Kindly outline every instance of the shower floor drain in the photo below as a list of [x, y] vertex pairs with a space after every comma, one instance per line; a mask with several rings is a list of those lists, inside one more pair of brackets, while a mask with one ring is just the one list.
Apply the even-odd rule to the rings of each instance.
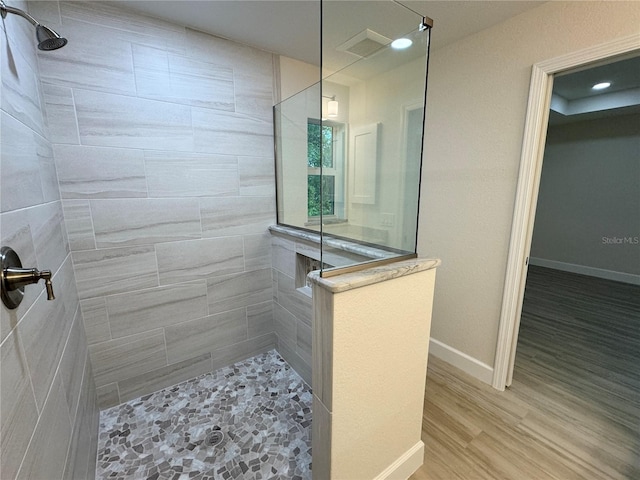
[[219, 431], [215, 431], [205, 437], [204, 445], [210, 447], [214, 447], [219, 445], [223, 442], [224, 438], [224, 436], [223, 432]]

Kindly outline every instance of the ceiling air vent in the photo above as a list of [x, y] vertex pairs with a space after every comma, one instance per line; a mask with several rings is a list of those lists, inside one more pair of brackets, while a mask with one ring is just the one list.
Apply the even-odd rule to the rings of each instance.
[[350, 53], [359, 57], [366, 57], [374, 53], [383, 48], [392, 41], [388, 38], [369, 29], [365, 29], [337, 47], [336, 50]]

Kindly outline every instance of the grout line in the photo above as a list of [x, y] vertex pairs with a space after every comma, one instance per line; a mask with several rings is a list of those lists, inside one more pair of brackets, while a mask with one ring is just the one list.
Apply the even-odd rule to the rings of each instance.
[[[109, 333], [109, 340], [113, 340], [114, 339], [111, 326], [110, 319], [109, 311], [108, 310], [107, 295], [105, 295], [101, 297], [103, 306], [105, 310], [107, 321], [107, 325]], [[101, 343], [103, 342], [99, 342], [97, 343]]]
[[76, 126], [76, 130], [78, 141], [78, 145], [82, 145], [82, 143], [79, 126], [78, 116], [75, 98], [74, 91], [72, 87], [65, 87], [70, 89], [71, 94], [72, 106], [74, 118], [74, 122]]
[[168, 352], [166, 336], [166, 328], [164, 327], [162, 327], [163, 340], [164, 344], [164, 350], [166, 363], [165, 366], [167, 366], [169, 365], [168, 356]]

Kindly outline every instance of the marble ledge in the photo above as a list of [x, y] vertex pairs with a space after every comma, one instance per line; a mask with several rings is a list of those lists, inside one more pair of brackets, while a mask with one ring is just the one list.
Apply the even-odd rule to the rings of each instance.
[[[332, 238], [325, 238], [323, 244], [329, 247], [356, 254], [369, 258], [373, 260], [391, 258], [399, 255], [398, 253], [386, 251], [385, 250], [344, 240]], [[313, 232], [280, 225], [270, 225], [269, 230], [273, 233], [283, 235], [296, 239], [306, 241], [311, 243], [320, 244], [320, 234]]]
[[320, 277], [320, 271], [311, 272], [308, 276], [311, 282], [333, 293], [339, 293], [401, 277], [428, 270], [437, 268], [441, 263], [440, 259], [416, 258], [404, 260], [365, 269], [355, 272], [347, 273], [326, 278]]

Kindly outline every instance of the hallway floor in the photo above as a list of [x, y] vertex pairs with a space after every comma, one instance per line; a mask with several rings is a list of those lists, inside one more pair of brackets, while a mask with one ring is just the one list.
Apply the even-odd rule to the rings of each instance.
[[640, 479], [640, 287], [537, 267], [530, 267], [521, 324], [513, 385], [503, 393], [430, 356], [426, 389], [422, 439], [426, 446], [425, 463], [410, 480], [557, 480], [576, 479], [593, 480]]
[[[312, 395], [309, 387], [274, 350], [104, 411], [101, 415], [96, 478], [120, 480], [141, 479], [157, 480], [262, 479], [311, 479], [311, 415]], [[213, 447], [218, 435], [222, 432], [222, 441]]]

